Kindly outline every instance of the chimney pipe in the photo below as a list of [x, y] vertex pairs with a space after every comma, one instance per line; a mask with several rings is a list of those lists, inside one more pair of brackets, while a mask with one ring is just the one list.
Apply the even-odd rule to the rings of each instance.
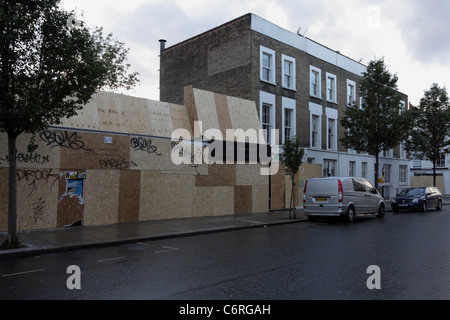
[[160, 44], [160, 52], [162, 52], [165, 48], [165, 43], [168, 42], [164, 39], [161, 39], [159, 40]]

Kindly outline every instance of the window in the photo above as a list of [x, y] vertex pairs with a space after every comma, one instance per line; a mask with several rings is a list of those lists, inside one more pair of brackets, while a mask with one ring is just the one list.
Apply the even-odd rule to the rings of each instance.
[[337, 93], [336, 80], [336, 76], [332, 74], [327, 73], [326, 75], [327, 79], [327, 101], [335, 103], [337, 103]]
[[391, 183], [391, 165], [385, 164], [384, 166], [383, 164], [382, 174], [384, 177], [384, 183]]
[[356, 85], [354, 81], [348, 80], [347, 81], [347, 105], [349, 106], [353, 106], [356, 100]]
[[399, 168], [399, 182], [402, 183], [407, 183], [407, 178], [408, 166], [406, 165], [400, 165]]
[[309, 103], [310, 119], [310, 144], [311, 148], [320, 149], [321, 149], [322, 145], [321, 138], [321, 132], [322, 128], [321, 126], [323, 111], [323, 106], [312, 102]]
[[368, 174], [368, 164], [367, 162], [363, 162], [362, 164], [361, 171], [361, 176], [362, 178], [366, 178], [367, 180]]
[[282, 142], [284, 143], [287, 137], [288, 138], [290, 139], [296, 136], [296, 100], [291, 99], [283, 97], [282, 98], [282, 105], [283, 111], [282, 115], [283, 133]]
[[328, 138], [327, 136], [328, 142], [328, 149], [330, 150], [334, 150], [336, 149], [335, 144], [335, 139], [336, 123], [335, 119], [328, 119]]
[[272, 132], [271, 130], [275, 129], [275, 104], [276, 100], [275, 95], [260, 91], [260, 117], [261, 127], [264, 131], [267, 144], [276, 143], [278, 142], [272, 141]]
[[350, 161], [349, 164], [349, 175], [350, 177], [354, 177], [356, 174], [355, 175], [356, 169], [356, 162], [354, 161]]
[[316, 115], [313, 115], [312, 118], [311, 130], [312, 134], [312, 140], [311, 147], [314, 148], [319, 148], [319, 144], [320, 144], [319, 140], [320, 130], [320, 125], [319, 123], [320, 117]]
[[336, 176], [336, 160], [324, 160], [323, 172], [323, 176], [328, 177], [332, 177]]
[[321, 99], [321, 70], [315, 67], [311, 66], [310, 67], [310, 80], [311, 84], [310, 89], [310, 95], [317, 98]]
[[275, 51], [261, 46], [260, 49], [261, 68], [260, 77], [261, 81], [270, 82], [268, 83], [275, 84]]
[[284, 55], [282, 55], [282, 72], [283, 76], [282, 85], [285, 88], [293, 90], [296, 90], [296, 80], [295, 59]]

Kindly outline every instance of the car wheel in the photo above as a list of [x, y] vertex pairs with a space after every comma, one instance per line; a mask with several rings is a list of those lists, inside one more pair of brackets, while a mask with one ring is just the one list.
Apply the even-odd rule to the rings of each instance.
[[439, 199], [438, 204], [436, 208], [438, 210], [442, 210], [442, 200], [440, 200]]
[[385, 214], [385, 206], [382, 204], [381, 204], [378, 211], [377, 218], [384, 218]]
[[427, 205], [425, 201], [422, 203], [422, 212], [427, 212]]
[[353, 223], [355, 219], [355, 210], [353, 206], [350, 206], [347, 211], [345, 218], [348, 223]]

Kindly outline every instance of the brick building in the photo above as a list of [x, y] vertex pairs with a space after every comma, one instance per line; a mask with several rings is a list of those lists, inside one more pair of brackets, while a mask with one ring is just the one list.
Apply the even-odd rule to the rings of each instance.
[[[191, 85], [197, 88], [255, 101], [260, 120], [261, 129], [279, 129], [279, 142], [267, 137], [272, 145], [282, 144], [286, 137], [296, 136], [307, 150], [306, 162], [322, 165], [323, 176], [356, 176], [365, 177], [374, 182], [374, 157], [344, 148], [340, 142], [344, 129], [340, 126], [340, 122], [349, 103], [354, 102], [360, 106], [358, 84], [366, 66], [310, 39], [284, 29], [260, 17], [250, 13], [180, 43], [165, 48], [165, 41], [162, 41], [160, 76], [160, 100], [179, 104], [183, 103], [184, 87]], [[400, 145], [399, 148], [381, 153], [380, 168], [385, 180], [380, 186], [386, 198], [393, 196], [397, 191], [409, 186], [409, 162], [403, 149]], [[408, 97], [403, 95], [403, 103], [408, 106]]]

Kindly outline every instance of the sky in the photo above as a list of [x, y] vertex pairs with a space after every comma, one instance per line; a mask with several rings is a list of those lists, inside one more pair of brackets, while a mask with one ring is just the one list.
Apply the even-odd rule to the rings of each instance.
[[62, 0], [62, 8], [75, 11], [76, 17], [90, 27], [103, 27], [105, 33], [111, 33], [129, 49], [128, 61], [131, 65], [131, 71], [139, 72], [140, 83], [133, 89], [124, 93], [153, 100], [159, 100], [159, 39], [165, 39], [168, 47], [248, 13], [253, 13], [283, 28], [295, 33], [299, 31], [307, 37], [343, 54], [367, 65], [371, 60], [383, 58], [389, 71], [398, 76], [398, 86], [400, 91], [408, 95], [410, 104], [418, 105], [426, 90], [435, 82], [444, 88], [450, 85], [450, 21], [450, 0], [381, 0], [377, 1], [361, 0], [205, 0]]

